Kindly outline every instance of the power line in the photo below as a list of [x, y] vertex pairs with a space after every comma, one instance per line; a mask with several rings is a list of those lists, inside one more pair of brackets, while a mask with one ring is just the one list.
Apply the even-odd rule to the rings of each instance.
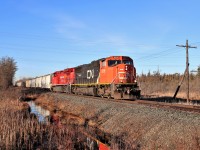
[[138, 60], [148, 58], [152, 56], [155, 56], [169, 51], [167, 50], [163, 50], [165, 51], [162, 51], [158, 53], [154, 53], [150, 55], [144, 56], [137, 59]]
[[[158, 53], [151, 54], [149, 55], [134, 59], [134, 60], [141, 61], [146, 61], [150, 62], [158, 58], [163, 58], [172, 54], [180, 52], [178, 51], [170, 51], [174, 49], [175, 48], [172, 48], [165, 50]], [[45, 47], [39, 47], [43, 49], [42, 51], [41, 50], [37, 50], [37, 47], [35, 47], [34, 52], [47, 52], [57, 53], [59, 54], [64, 53], [69, 54], [67, 53], [83, 54], [81, 53], [88, 54], [95, 54], [96, 50], [95, 52], [92, 51], [88, 52], [77, 50], [66, 49], [64, 50], [60, 49], [59, 52], [57, 48], [54, 48], [50, 47], [51, 48]], [[19, 36], [23, 37], [27, 39], [27, 37], [30, 38], [42, 39], [47, 38], [49, 39], [49, 35], [48, 37], [44, 35], [28, 34], [22, 34], [6, 32], [0, 32], [0, 34], [16, 36], [16, 37]], [[80, 42], [97, 43], [115, 43], [117, 42], [107, 41], [101, 41], [103, 40], [97, 41], [90, 41], [82, 39], [68, 38], [50, 37], [50, 40], [70, 40], [74, 42]], [[142, 44], [133, 44], [134, 46], [145, 47], [148, 45]], [[21, 51], [27, 51], [27, 49], [25, 50], [25, 48], [21, 47], [20, 48]], [[129, 42], [122, 42], [119, 44], [129, 44]], [[12, 47], [9, 49], [17, 49]], [[130, 52], [126, 52], [130, 54], [132, 53]], [[200, 42], [194, 42], [196, 43], [200, 43]], [[33, 47], [31, 46], [30, 48], [32, 49]], [[108, 53], [114, 53], [112, 52], [108, 51], [110, 52]], [[52, 51], [49, 50], [52, 49]], [[7, 45], [6, 48], [8, 47]], [[30, 51], [32, 51], [31, 49]], [[55, 49], [55, 52], [54, 50]]]
[[181, 52], [179, 51], [168, 51], [170, 50], [174, 50], [174, 47], [173, 49], [169, 49], [161, 52], [160, 53], [156, 53], [146, 56], [138, 58], [140, 59], [136, 59], [137, 61], [137, 62], [142, 60], [146, 61], [159, 58], [164, 57], [171, 54]]
[[[42, 53], [49, 52], [47, 53], [51, 52], [57, 54], [62, 53], [66, 53], [66, 54], [71, 53], [80, 54], [78, 53], [83, 53], [83, 51], [80, 51], [80, 48], [79, 50], [75, 49], [74, 50], [72, 49], [55, 48], [49, 47], [37, 46], [33, 46], [25, 45], [25, 47], [22, 46], [24, 45], [16, 44], [9, 44], [8, 46], [6, 45], [0, 46], [0, 48], [5, 49], [11, 49], [23, 51], [30, 52], [38, 52]], [[164, 51], [159, 53], [153, 56], [147, 56], [138, 59], [144, 59], [144, 58], [148, 59], [151, 58], [149, 59], [155, 58], [164, 53], [165, 51], [166, 55], [167, 55], [166, 51], [167, 52], [170, 54], [167, 50]], [[88, 52], [84, 51], [84, 54], [86, 53], [89, 54], [95, 54], [97, 51], [94, 52], [94, 50], [90, 50], [86, 51]], [[135, 52], [133, 52], [126, 52], [130, 54], [133, 53]], [[34, 50], [34, 51], [32, 50], [33, 48]], [[30, 50], [27, 50], [28, 49]]]

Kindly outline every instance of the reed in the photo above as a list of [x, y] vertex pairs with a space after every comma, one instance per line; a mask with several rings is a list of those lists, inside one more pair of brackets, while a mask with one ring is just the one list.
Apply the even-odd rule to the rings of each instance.
[[0, 91], [0, 98], [1, 96], [0, 103], [0, 149], [63, 149], [61, 148], [69, 149], [73, 149], [74, 145], [75, 144], [73, 140], [78, 134], [75, 133], [78, 131], [69, 127], [67, 128], [64, 127], [59, 129], [57, 126], [49, 125], [45, 125], [38, 122], [36, 118], [29, 114], [26, 105], [19, 103], [17, 99], [19, 95], [19, 90], [17, 93], [14, 89], [9, 91]]

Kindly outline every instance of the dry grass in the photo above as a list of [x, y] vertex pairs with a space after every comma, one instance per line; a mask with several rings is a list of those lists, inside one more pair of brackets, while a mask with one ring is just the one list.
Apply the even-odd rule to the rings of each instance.
[[0, 119], [0, 149], [38, 149], [73, 149], [75, 145], [75, 140], [78, 136], [77, 129], [67, 128], [63, 127], [61, 130], [56, 126], [40, 124], [35, 117], [30, 116], [27, 108], [25, 104], [18, 102], [17, 98], [21, 95], [19, 90], [10, 89], [6, 91], [0, 91]]
[[[162, 96], [166, 96], [173, 97], [177, 87], [182, 78], [182, 75], [176, 75], [171, 74], [173, 75], [149, 75], [151, 76], [145, 75], [138, 77], [138, 81], [141, 89], [142, 95], [149, 95]], [[196, 75], [197, 76], [192, 75], [190, 77], [190, 99], [193, 100], [200, 100], [200, 92], [199, 94], [200, 88], [200, 77]], [[183, 84], [182, 84], [179, 92], [177, 96], [179, 98], [186, 99], [187, 97], [186, 93], [187, 89], [186, 80], [184, 80]]]

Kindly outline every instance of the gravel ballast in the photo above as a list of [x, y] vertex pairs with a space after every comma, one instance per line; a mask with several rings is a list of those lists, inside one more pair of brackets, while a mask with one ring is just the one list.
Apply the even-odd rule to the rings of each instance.
[[115, 136], [122, 137], [125, 141], [142, 149], [200, 149], [200, 114], [170, 109], [156, 108], [143, 105], [135, 104], [120, 103], [109, 101], [95, 99], [89, 98], [84, 98], [72, 96], [66, 94], [54, 93], [47, 93], [41, 95], [37, 98], [36, 102], [42, 105], [55, 107], [64, 112], [75, 115], [88, 120], [88, 125], [94, 126], [98, 128], [104, 132]]

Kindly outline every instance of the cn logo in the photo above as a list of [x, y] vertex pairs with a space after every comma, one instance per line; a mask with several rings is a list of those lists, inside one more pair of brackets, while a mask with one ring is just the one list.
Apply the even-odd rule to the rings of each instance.
[[87, 79], [95, 78], [94, 77], [94, 69], [92, 70], [87, 70]]

